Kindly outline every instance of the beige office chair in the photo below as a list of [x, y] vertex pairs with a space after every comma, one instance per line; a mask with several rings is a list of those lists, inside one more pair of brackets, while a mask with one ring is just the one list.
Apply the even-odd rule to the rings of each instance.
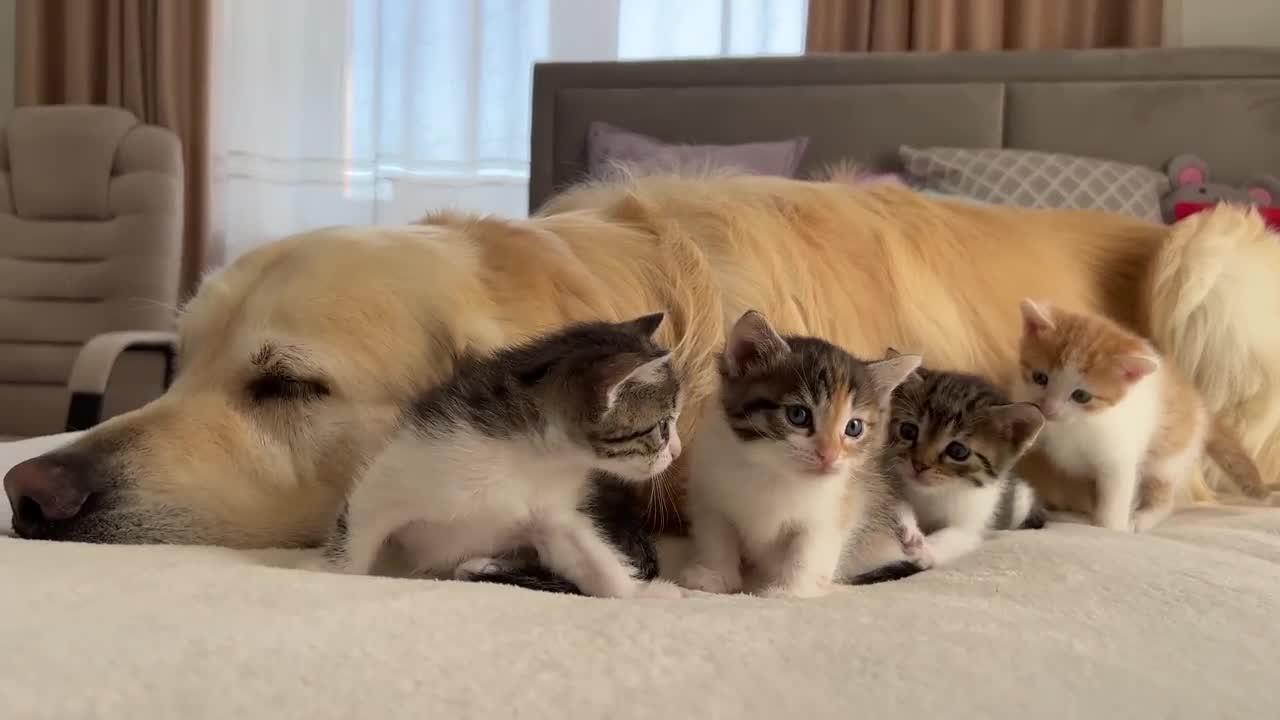
[[172, 373], [174, 308], [177, 301], [183, 220], [183, 173], [180, 143], [171, 131], [141, 123], [130, 113], [119, 108], [88, 106], [46, 106], [15, 109], [7, 129], [0, 132], [0, 439], [11, 439], [85, 428], [103, 418], [142, 404], [162, 393]]

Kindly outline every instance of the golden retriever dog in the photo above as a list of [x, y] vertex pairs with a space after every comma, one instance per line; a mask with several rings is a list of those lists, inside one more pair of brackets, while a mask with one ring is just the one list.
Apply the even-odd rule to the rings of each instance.
[[[1030, 211], [935, 199], [899, 187], [739, 176], [688, 178], [666, 176], [586, 185], [565, 192], [532, 219], [514, 221], [441, 213], [407, 227], [327, 229], [294, 236], [253, 251], [207, 279], [181, 316], [179, 374], [167, 394], [143, 408], [107, 421], [64, 448], [19, 465], [5, 477], [17, 534], [27, 537], [104, 542], [209, 543], [240, 547], [312, 545], [321, 541], [354, 475], [385, 442], [410, 399], [447, 376], [463, 353], [483, 353], [572, 321], [628, 318], [659, 310], [668, 313], [657, 339], [672, 346], [689, 394], [680, 432], [695, 443], [698, 409], [712, 389], [713, 361], [729, 324], [749, 307], [762, 311], [784, 332], [823, 336], [864, 357], [880, 356], [889, 347], [923, 353], [931, 366], [975, 371], [1005, 382], [1017, 371], [1018, 301], [1027, 296], [1104, 313], [1153, 337], [1194, 378], [1212, 406], [1237, 428], [1270, 480], [1279, 464], [1280, 327], [1272, 319], [1280, 303], [1280, 247], [1254, 214], [1228, 207], [1170, 228], [1113, 215], [1081, 211]], [[677, 513], [655, 512], [655, 525], [671, 526]], [[683, 468], [675, 467], [666, 484], [679, 489]]]

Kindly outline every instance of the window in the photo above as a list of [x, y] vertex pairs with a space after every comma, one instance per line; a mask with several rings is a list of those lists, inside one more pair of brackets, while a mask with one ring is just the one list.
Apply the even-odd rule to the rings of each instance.
[[540, 60], [596, 60], [802, 53], [807, 4], [804, 0], [270, 0], [226, 0], [221, 4], [219, 110], [226, 243], [229, 256], [281, 235], [333, 224], [404, 223], [440, 206], [523, 217], [526, 209], [532, 64]]

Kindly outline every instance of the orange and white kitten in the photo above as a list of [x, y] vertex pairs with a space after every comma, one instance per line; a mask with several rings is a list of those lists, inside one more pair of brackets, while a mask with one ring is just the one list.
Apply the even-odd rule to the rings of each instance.
[[1115, 530], [1143, 532], [1163, 521], [1172, 511], [1175, 493], [1182, 490], [1205, 452], [1249, 495], [1266, 493], [1256, 467], [1232, 435], [1211, 416], [1193, 385], [1173, 363], [1165, 361], [1148, 341], [1103, 317], [1069, 311], [1025, 298], [1021, 304], [1023, 331], [1020, 344], [1021, 375], [1013, 391], [1014, 399], [1038, 404], [1047, 421], [1038, 444], [1044, 456], [1066, 475], [1095, 479], [1094, 524]]

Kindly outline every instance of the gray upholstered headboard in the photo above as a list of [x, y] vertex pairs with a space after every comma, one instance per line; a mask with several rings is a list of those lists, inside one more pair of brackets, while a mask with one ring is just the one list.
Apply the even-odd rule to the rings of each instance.
[[1159, 166], [1179, 152], [1195, 152], [1207, 160], [1215, 177], [1238, 182], [1262, 172], [1280, 175], [1280, 48], [1188, 48], [1184, 49], [925, 54], [915, 53], [609, 63], [546, 63], [535, 67], [532, 118], [530, 208], [535, 210], [554, 191], [585, 176], [585, 139], [590, 122], [600, 120], [671, 142], [730, 143], [773, 140], [804, 134], [811, 139], [800, 171], [802, 175], [846, 158], [876, 169], [897, 170], [896, 151], [901, 144], [1039, 149]]

